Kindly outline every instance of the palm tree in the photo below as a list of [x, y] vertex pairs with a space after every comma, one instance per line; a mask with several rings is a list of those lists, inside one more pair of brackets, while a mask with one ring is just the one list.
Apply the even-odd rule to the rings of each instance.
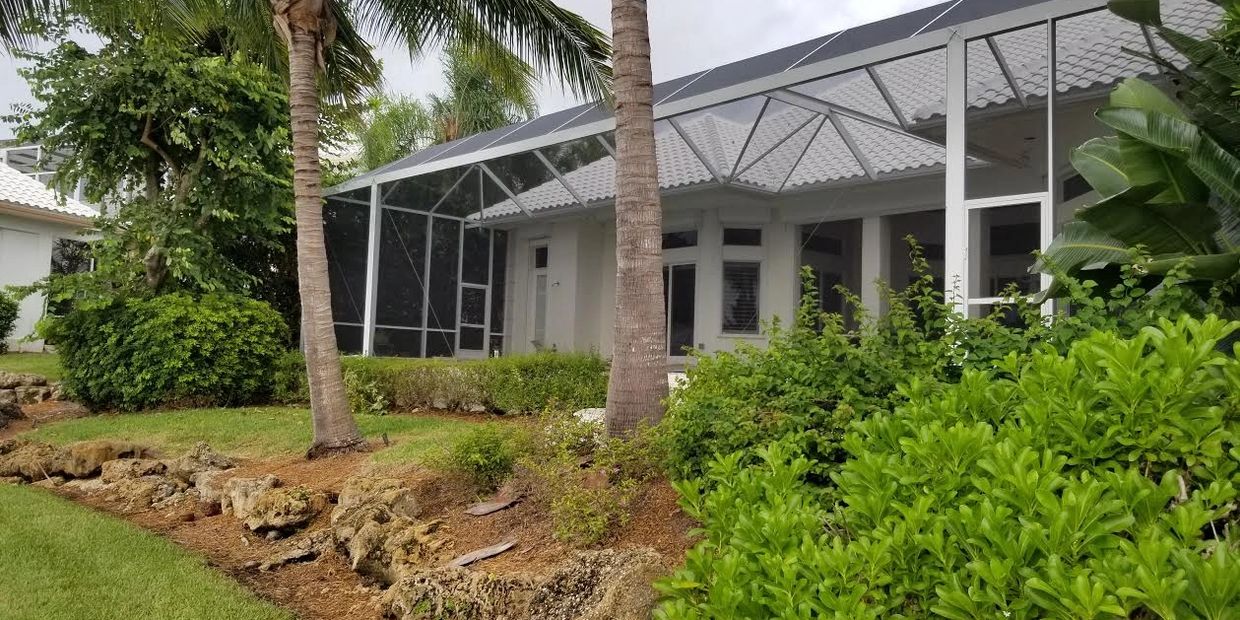
[[427, 104], [405, 95], [375, 97], [369, 103], [369, 108], [353, 125], [351, 135], [362, 148], [359, 157], [361, 170], [370, 170], [431, 145], [448, 142], [529, 119], [538, 114], [535, 99], [537, 78], [531, 66], [504, 49], [497, 63], [468, 48], [456, 46], [442, 53], [446, 92], [429, 96]]
[[[577, 97], [604, 98], [610, 87], [609, 45], [604, 34], [583, 18], [547, 0], [463, 0], [449, 3], [425, 0], [169, 0], [160, 4], [131, 0], [0, 0], [0, 40], [9, 45], [23, 42], [21, 23], [27, 15], [54, 19], [65, 10], [102, 14], [112, 23], [121, 23], [128, 14], [167, 20], [193, 35], [230, 37], [235, 47], [275, 62], [272, 27], [286, 51], [293, 145], [297, 261], [302, 313], [302, 336], [310, 389], [314, 437], [308, 456], [361, 449], [365, 445], [351, 414], [345, 393], [332, 318], [323, 228], [319, 135], [320, 89], [324, 82], [347, 86], [351, 76], [372, 71], [375, 66], [347, 62], [360, 57], [365, 42], [354, 24], [384, 41], [403, 41], [414, 58], [432, 46], [462, 46], [475, 51], [484, 59], [499, 59], [506, 49], [528, 62], [541, 75], [557, 74]], [[342, 47], [351, 54], [336, 54]]]
[[662, 275], [662, 222], [654, 132], [652, 78], [646, 0], [612, 0], [612, 16], [614, 53], [616, 139], [616, 242], [617, 264], [614, 349], [606, 410], [606, 428], [612, 437], [629, 433], [643, 421], [656, 421], [662, 416], [662, 402], [667, 394], [665, 316]]

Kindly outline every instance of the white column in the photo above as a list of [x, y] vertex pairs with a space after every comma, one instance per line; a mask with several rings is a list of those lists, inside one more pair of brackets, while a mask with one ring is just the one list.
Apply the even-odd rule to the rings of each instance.
[[878, 279], [890, 285], [891, 278], [890, 273], [890, 234], [888, 217], [883, 216], [871, 216], [862, 219], [861, 249], [861, 299], [868, 310], [876, 315], [888, 311], [875, 283]]
[[695, 317], [694, 336], [697, 344], [702, 344], [707, 352], [715, 352], [721, 348], [720, 338], [722, 327], [722, 247], [723, 229], [717, 209], [706, 209], [702, 213], [698, 242], [699, 254], [696, 276], [697, 282], [695, 302]]
[[[1057, 181], [1056, 159], [1055, 120], [1057, 98], [1056, 93], [1057, 83], [1056, 76], [1057, 52], [1056, 21], [1052, 18], [1047, 21], [1048, 94], [1047, 99], [1047, 193], [1040, 210], [1040, 234], [1041, 248], [1044, 252], [1053, 240], [1055, 232], [1055, 205], [1059, 204], [1059, 185]], [[1050, 274], [1043, 273], [1040, 277], [1040, 286], [1044, 290], [1050, 287], [1053, 279]], [[1047, 300], [1041, 307], [1043, 314], [1048, 315], [1053, 313], [1054, 300]]]
[[967, 314], [967, 301], [969, 282], [967, 267], [969, 254], [966, 202], [966, 173], [966, 87], [967, 53], [966, 41], [956, 33], [949, 41], [946, 50], [946, 74], [947, 80], [946, 115], [945, 254], [945, 299], [950, 303], [955, 300], [958, 313]]
[[378, 186], [372, 183], [370, 190], [370, 227], [368, 236], [367, 257], [367, 264], [363, 326], [363, 354], [367, 356], [374, 355], [374, 339], [377, 298], [377, 277], [378, 271], [380, 234], [382, 219]]
[[[761, 318], [766, 322], [778, 317], [785, 326], [795, 320], [797, 304], [800, 296], [796, 226], [782, 221], [777, 213], [775, 220], [764, 227], [763, 240], [764, 257], [760, 278], [760, 308]], [[721, 304], [721, 300], [717, 300], [716, 304]]]

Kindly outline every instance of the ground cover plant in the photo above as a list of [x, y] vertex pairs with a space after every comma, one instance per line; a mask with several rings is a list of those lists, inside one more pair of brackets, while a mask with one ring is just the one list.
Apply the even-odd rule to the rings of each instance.
[[30, 373], [43, 376], [52, 381], [57, 381], [61, 379], [62, 373], [58, 356], [53, 353], [27, 353], [11, 352], [6, 354], [0, 354], [0, 371], [15, 373]]
[[1240, 323], [1181, 317], [1127, 339], [1101, 331], [1073, 345], [1065, 356], [1047, 347], [1027, 357], [1010, 356], [994, 371], [968, 370], [957, 385], [909, 384], [905, 404], [853, 424], [841, 443], [847, 457], [831, 476], [835, 488], [807, 483], [813, 464], [793, 438], [757, 450], [758, 466], [746, 467], [739, 452], [712, 462], [706, 479], [679, 483], [687, 511], [702, 521], [708, 539], [688, 554], [685, 568], [661, 585], [668, 598], [660, 618], [781, 617], [795, 609], [798, 617], [1093, 618], [1229, 618], [1240, 608], [1240, 552], [1236, 535], [1240, 470], [1240, 362], [1218, 346]]
[[[310, 418], [306, 409], [293, 407], [246, 407], [222, 409], [189, 409], [122, 414], [106, 414], [48, 424], [27, 433], [22, 437], [59, 445], [97, 439], [132, 441], [155, 449], [170, 457], [181, 454], [201, 440], [223, 453], [246, 458], [262, 458], [303, 454], [312, 432]], [[374, 461], [393, 464], [420, 460], [429, 452], [472, 426], [469, 421], [443, 417], [403, 416], [359, 416], [358, 423], [365, 437], [376, 441], [386, 435], [393, 445], [374, 454]]]
[[45, 620], [156, 618], [291, 620], [293, 615], [259, 599], [172, 542], [124, 522], [31, 487], [0, 484], [0, 566], [0, 617]]
[[0, 354], [5, 354], [8, 350], [8, 338], [13, 335], [14, 330], [19, 308], [17, 303], [11, 296], [0, 290]]

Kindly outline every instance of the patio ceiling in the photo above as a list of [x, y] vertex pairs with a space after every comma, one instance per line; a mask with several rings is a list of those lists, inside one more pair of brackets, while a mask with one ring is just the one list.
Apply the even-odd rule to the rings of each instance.
[[[1122, 50], [1152, 45], [1147, 33], [1103, 10], [1094, 1], [957, 0], [831, 35], [656, 86], [656, 144], [661, 188], [670, 190], [715, 184], [770, 196], [942, 171], [947, 158], [942, 129], [946, 107], [946, 61], [944, 28], [976, 23], [967, 46], [967, 104], [970, 116], [1020, 112], [1046, 106], [1049, 70], [1048, 15], [1068, 17], [1055, 23], [1056, 101], [1096, 95], [1127, 76], [1156, 73], [1152, 64]], [[341, 193], [379, 185], [381, 204], [473, 220], [525, 218], [570, 208], [603, 205], [615, 198], [611, 111], [594, 103], [423, 150], [337, 187]], [[1206, 0], [1172, 0], [1163, 4], [1167, 24], [1182, 31], [1200, 34], [1216, 21], [1218, 8]], [[966, 143], [970, 165], [997, 163], [1023, 167], [1013, 155]], [[792, 81], [836, 61], [845, 68], [811, 80]], [[733, 97], [744, 88], [774, 86], [747, 96]], [[685, 102], [717, 100], [689, 110]], [[869, 62], [852, 62], [878, 49]]]

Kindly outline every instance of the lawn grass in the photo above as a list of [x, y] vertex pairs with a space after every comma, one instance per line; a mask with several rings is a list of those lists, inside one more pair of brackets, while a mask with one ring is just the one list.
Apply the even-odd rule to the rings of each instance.
[[198, 559], [168, 541], [115, 518], [106, 516], [36, 488], [0, 484], [0, 603], [0, 618], [16, 620], [127, 620], [133, 618], [248, 620], [292, 620], [293, 615], [257, 598]]
[[11, 352], [0, 355], [0, 371], [23, 373], [31, 373], [41, 375], [52, 381], [60, 381], [62, 374], [58, 355], [51, 353], [29, 353]]
[[[220, 452], [246, 458], [263, 458], [302, 454], [310, 444], [313, 433], [308, 409], [292, 407], [251, 407], [220, 409], [200, 409], [101, 415], [52, 423], [23, 435], [34, 440], [60, 444], [96, 439], [107, 439], [132, 441], [160, 451], [167, 456], [177, 456], [199, 441], [204, 441]], [[375, 439], [386, 434], [394, 445], [373, 455], [376, 461], [393, 464], [417, 461], [427, 450], [444, 444], [472, 422], [442, 417], [406, 415], [360, 415], [355, 417], [365, 437]]]

